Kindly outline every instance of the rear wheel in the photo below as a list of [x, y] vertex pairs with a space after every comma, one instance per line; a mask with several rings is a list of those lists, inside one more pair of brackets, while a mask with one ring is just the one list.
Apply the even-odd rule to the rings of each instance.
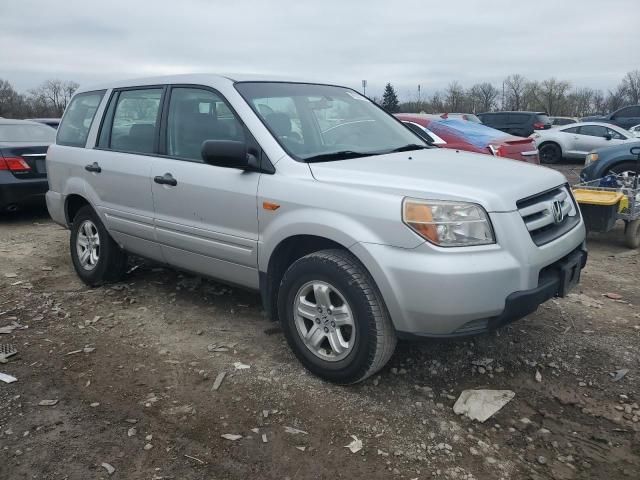
[[317, 376], [339, 384], [350, 384], [362, 381], [382, 368], [392, 355], [396, 344], [395, 332], [381, 297], [370, 275], [357, 259], [347, 252], [340, 250], [326, 250], [306, 255], [291, 265], [283, 277], [279, 291], [278, 304], [279, 315], [287, 341], [297, 357], [306, 368]]
[[98, 286], [104, 283], [119, 281], [124, 275], [126, 269], [127, 259], [126, 253], [119, 247], [106, 230], [100, 219], [93, 209], [88, 205], [81, 208], [75, 216], [71, 227], [70, 250], [72, 261], [76, 272], [83, 282], [90, 286]]
[[552, 143], [547, 143], [540, 146], [539, 151], [540, 158], [542, 163], [551, 164], [556, 164], [562, 160], [562, 153], [561, 149], [558, 144]]
[[632, 221], [628, 222], [625, 228], [625, 244], [628, 248], [637, 249], [640, 245], [640, 218]]

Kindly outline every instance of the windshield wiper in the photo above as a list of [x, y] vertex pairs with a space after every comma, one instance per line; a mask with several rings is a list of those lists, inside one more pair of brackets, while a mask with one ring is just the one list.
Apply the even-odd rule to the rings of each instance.
[[428, 149], [429, 147], [425, 145], [413, 144], [408, 144], [391, 150], [387, 153], [392, 153], [410, 151], [422, 149]]
[[333, 161], [356, 158], [374, 155], [378, 153], [366, 152], [360, 152], [349, 150], [344, 150], [335, 152], [320, 154], [305, 158], [304, 161], [308, 163], [317, 162], [329, 161]]

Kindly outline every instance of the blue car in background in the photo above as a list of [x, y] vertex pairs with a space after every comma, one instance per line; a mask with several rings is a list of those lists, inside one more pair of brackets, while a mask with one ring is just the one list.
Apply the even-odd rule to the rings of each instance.
[[580, 177], [583, 182], [595, 180], [610, 174], [620, 174], [626, 172], [637, 174], [640, 170], [640, 160], [637, 155], [632, 154], [631, 150], [640, 146], [640, 140], [638, 141], [597, 149], [591, 152], [586, 156], [585, 163], [585, 167], [581, 172]]

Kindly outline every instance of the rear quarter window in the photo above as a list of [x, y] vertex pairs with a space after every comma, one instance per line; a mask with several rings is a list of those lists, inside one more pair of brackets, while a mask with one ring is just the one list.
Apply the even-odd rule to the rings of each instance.
[[78, 147], [85, 147], [88, 135], [94, 118], [99, 105], [105, 93], [105, 89], [100, 91], [86, 92], [75, 95], [65, 112], [61, 123], [58, 129], [56, 143], [60, 145]]

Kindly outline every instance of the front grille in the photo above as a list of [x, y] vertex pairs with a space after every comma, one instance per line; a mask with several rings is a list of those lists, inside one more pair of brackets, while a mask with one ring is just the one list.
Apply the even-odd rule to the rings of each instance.
[[[518, 201], [517, 208], [534, 243], [539, 246], [546, 244], [563, 235], [576, 226], [580, 220], [579, 211], [568, 186], [564, 185]], [[559, 222], [556, 216], [557, 211], [562, 211], [562, 218]]]

